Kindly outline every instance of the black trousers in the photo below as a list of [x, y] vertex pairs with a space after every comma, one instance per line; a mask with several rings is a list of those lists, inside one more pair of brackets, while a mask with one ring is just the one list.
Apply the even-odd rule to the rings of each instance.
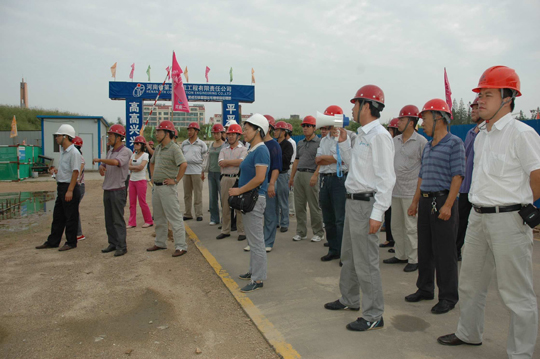
[[450, 220], [446, 221], [439, 219], [439, 210], [444, 204], [447, 198], [447, 195], [435, 198], [436, 206], [437, 209], [433, 214], [432, 207], [433, 198], [420, 197], [418, 216], [418, 266], [419, 274], [417, 282], [417, 286], [420, 291], [426, 294], [434, 294], [434, 280], [436, 274], [436, 279], [439, 290], [439, 300], [447, 300], [454, 304], [458, 302], [459, 297], [458, 292], [458, 274], [456, 246], [456, 242], [459, 218], [458, 207], [457, 201], [452, 207]]
[[325, 226], [326, 238], [329, 244], [329, 249], [328, 254], [333, 255], [341, 255], [341, 248], [345, 216], [346, 191], [345, 184], [347, 174], [342, 177], [332, 176], [320, 176], [319, 204], [322, 210], [323, 220]]
[[385, 211], [384, 219], [385, 223], [385, 227], [386, 239], [389, 243], [390, 242], [394, 243], [394, 240], [392, 235], [391, 222], [391, 215], [392, 211], [390, 206], [387, 211]]
[[51, 227], [51, 232], [47, 239], [47, 243], [52, 246], [57, 247], [60, 245], [61, 239], [65, 230], [66, 242], [70, 247], [77, 247], [77, 234], [79, 219], [80, 188], [78, 184], [74, 187], [72, 200], [68, 202], [64, 199], [70, 183], [57, 183], [57, 196], [53, 212], [53, 221]]
[[456, 246], [457, 250], [457, 256], [460, 257], [461, 255], [461, 250], [464, 244], [465, 237], [468, 224], [468, 219], [472, 208], [472, 204], [469, 201], [468, 197], [468, 193], [460, 193], [458, 206], [459, 212], [459, 224], [457, 238]]
[[124, 217], [124, 210], [126, 203], [126, 188], [116, 190], [104, 190], [103, 199], [105, 214], [105, 222], [108, 239], [108, 243], [116, 247], [116, 249], [127, 249], [126, 240], [126, 225]]

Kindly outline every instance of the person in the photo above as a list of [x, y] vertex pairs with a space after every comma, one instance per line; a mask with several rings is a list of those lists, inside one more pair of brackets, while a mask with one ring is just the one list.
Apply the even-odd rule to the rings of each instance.
[[418, 176], [420, 170], [423, 150], [427, 142], [426, 138], [418, 134], [415, 129], [419, 118], [419, 109], [413, 105], [406, 105], [400, 111], [397, 123], [399, 134], [393, 138], [395, 151], [394, 166], [396, 177], [396, 183], [393, 189], [392, 200], [392, 212], [391, 223], [392, 233], [395, 243], [395, 255], [382, 261], [386, 264], [392, 264], [407, 263], [403, 269], [406, 273], [418, 270], [418, 243], [416, 218], [407, 214], [415, 193]]
[[[287, 139], [291, 144], [293, 147], [293, 156], [292, 156], [290, 165], [289, 170], [289, 180], [291, 175], [292, 169], [296, 156], [297, 145], [295, 140], [291, 138], [293, 133], [293, 128], [292, 124], [288, 123], [287, 124], [288, 129], [287, 134]], [[289, 193], [289, 216], [293, 216], [295, 215], [294, 204], [294, 188], [290, 186]]]
[[415, 216], [418, 212], [418, 278], [416, 283], [418, 290], [414, 293], [405, 297], [406, 302], [418, 302], [422, 300], [432, 300], [434, 296], [435, 272], [437, 285], [439, 289], [438, 302], [430, 311], [434, 314], [443, 314], [453, 309], [458, 301], [458, 275], [456, 247], [456, 243], [458, 224], [458, 212], [456, 199], [465, 171], [465, 153], [463, 143], [461, 139], [446, 130], [451, 121], [451, 112], [445, 101], [441, 99], [432, 99], [425, 104], [419, 116], [423, 119], [424, 132], [433, 138], [425, 145], [415, 194], [407, 212], [409, 216]]
[[185, 211], [183, 219], [188, 220], [193, 219], [192, 212], [192, 201], [194, 197], [194, 203], [195, 215], [198, 221], [203, 221], [202, 200], [202, 190], [203, 184], [201, 176], [203, 159], [208, 150], [207, 146], [202, 140], [197, 137], [200, 130], [200, 126], [197, 122], [193, 122], [188, 125], [188, 139], [182, 142], [181, 147], [182, 152], [188, 164], [183, 178]]
[[307, 210], [306, 206], [309, 205], [311, 221], [311, 225], [313, 233], [312, 242], [318, 242], [322, 240], [324, 235], [321, 210], [319, 206], [319, 189], [317, 184], [319, 168], [315, 162], [316, 153], [321, 139], [315, 135], [316, 125], [316, 119], [312, 116], [306, 116], [302, 122], [302, 126], [305, 138], [298, 142], [296, 158], [293, 166], [289, 183], [289, 187], [294, 187], [294, 196], [297, 225], [296, 234], [293, 238], [294, 241], [299, 241], [307, 238]]
[[[339, 130], [333, 126], [321, 127], [321, 139], [319, 147], [317, 151], [316, 164], [320, 166], [320, 180], [319, 201], [322, 212], [324, 227], [328, 244], [328, 250], [327, 254], [321, 257], [321, 261], [330, 261], [336, 259], [340, 259], [343, 233], [343, 228], [345, 217], [345, 209], [346, 193], [345, 182], [347, 178], [348, 168], [346, 164], [342, 164], [341, 157], [338, 157], [337, 150]], [[330, 116], [343, 115], [343, 111], [341, 107], [335, 105], [331, 105], [324, 111], [324, 115]], [[337, 163], [338, 159], [340, 160], [339, 172]]]
[[[242, 130], [241, 126], [237, 124], [231, 124], [227, 132], [228, 145], [221, 149], [219, 156], [218, 163], [221, 168], [222, 177], [221, 182], [222, 224], [221, 233], [215, 238], [219, 240], [230, 236], [232, 218], [233, 214], [228, 202], [229, 196], [229, 189], [233, 187], [238, 177], [240, 165], [247, 155], [247, 149], [240, 141]], [[238, 241], [246, 240], [246, 237], [242, 220], [242, 215], [240, 211], [235, 210], [236, 216], [236, 221], [238, 233]]]
[[[84, 171], [85, 165], [85, 161], [82, 152], [83, 141], [81, 137], [75, 136], [73, 140], [73, 144], [78, 151], [81, 155], [81, 167], [79, 172], [79, 176], [77, 180], [78, 185], [80, 190], [80, 197], [79, 208], [81, 203], [85, 193]], [[82, 232], [82, 228], [80, 216], [80, 210], [79, 212], [79, 217], [77, 235], [77, 241], [85, 240], [86, 238]]]
[[494, 66], [484, 71], [474, 92], [478, 93], [478, 114], [486, 123], [476, 137], [474, 148], [474, 167], [469, 199], [473, 206], [465, 239], [459, 286], [461, 312], [456, 333], [437, 338], [439, 343], [452, 346], [464, 344], [479, 345], [483, 343], [484, 315], [488, 288], [492, 278], [496, 276], [497, 288], [503, 302], [510, 312], [509, 333], [507, 343], [507, 358], [533, 358], [538, 332], [538, 311], [537, 300], [533, 287], [533, 232], [517, 211], [540, 197], [540, 138], [536, 131], [524, 122], [512, 118], [516, 97], [521, 96], [519, 78], [515, 70], [504, 66]]
[[147, 248], [148, 253], [167, 249], [168, 229], [168, 224], [171, 224], [174, 241], [175, 250], [171, 257], [179, 257], [187, 253], [187, 246], [185, 236], [185, 229], [178, 198], [177, 185], [184, 175], [188, 166], [187, 162], [179, 146], [174, 142], [175, 130], [173, 122], [167, 120], [160, 122], [156, 129], [156, 139], [159, 143], [156, 147], [153, 155], [150, 161], [150, 170], [152, 174], [153, 187], [152, 200], [154, 215], [156, 237], [154, 246]]
[[225, 132], [225, 128], [220, 124], [215, 124], [212, 128], [212, 134], [215, 141], [210, 146], [201, 176], [203, 182], [205, 178], [204, 172], [208, 170], [209, 192], [210, 226], [212, 226], [220, 223], [219, 204], [220, 190], [221, 184], [220, 186], [221, 169], [218, 163], [219, 155], [221, 151], [226, 144], [222, 138]]
[[244, 214], [243, 218], [248, 244], [250, 247], [250, 258], [249, 271], [245, 274], [240, 275], [239, 278], [245, 280], [250, 280], [250, 283], [240, 289], [243, 292], [251, 292], [263, 288], [263, 281], [267, 279], [267, 255], [265, 249], [263, 225], [266, 200], [266, 194], [268, 186], [268, 177], [270, 165], [270, 153], [264, 142], [265, 135], [268, 131], [269, 125], [267, 120], [262, 114], [254, 114], [244, 122], [243, 133], [244, 139], [250, 143], [250, 148], [246, 157], [240, 164], [240, 175], [238, 187], [229, 189], [229, 196], [237, 196], [241, 194], [252, 190], [258, 188], [259, 197], [253, 210]]
[[378, 235], [386, 209], [390, 206], [392, 189], [395, 183], [395, 177], [393, 165], [394, 149], [392, 138], [389, 132], [379, 123], [380, 113], [384, 108], [384, 93], [377, 85], [365, 85], [359, 89], [351, 101], [354, 105], [353, 110], [353, 120], [361, 125], [353, 146], [345, 129], [340, 128], [339, 145], [342, 160], [347, 164], [349, 171], [345, 185], [347, 191], [346, 210], [341, 255], [342, 266], [340, 278], [341, 299], [325, 304], [325, 309], [334, 310], [352, 309], [358, 312], [360, 305], [360, 289], [362, 293], [362, 316], [345, 327], [349, 330], [361, 332], [384, 328], [383, 314], [384, 310], [384, 302], [379, 264]]
[[138, 198], [144, 221], [142, 228], [147, 228], [153, 226], [152, 214], [146, 201], [147, 187], [147, 173], [146, 168], [149, 161], [149, 155], [145, 150], [147, 146], [144, 136], [137, 136], [134, 141], [134, 150], [129, 167], [131, 173], [129, 185], [130, 214], [127, 229], [136, 228], [137, 203], [137, 198]]
[[282, 169], [277, 179], [276, 194], [277, 202], [276, 211], [278, 223], [281, 233], [284, 233], [288, 231], [289, 223], [289, 192], [288, 183], [290, 178], [289, 173], [294, 151], [293, 145], [286, 139], [288, 128], [287, 124], [283, 121], [278, 121], [275, 126], [274, 136], [278, 142], [281, 148], [282, 158]]
[[476, 97], [470, 106], [471, 110], [471, 121], [477, 125], [469, 130], [466, 136], [465, 142], [466, 172], [460, 190], [460, 194], [458, 200], [459, 224], [456, 245], [458, 261], [462, 261], [462, 249], [468, 224], [468, 220], [472, 207], [468, 197], [472, 179], [473, 166], [474, 160], [474, 145], [476, 137], [480, 130], [480, 126], [482, 126], [484, 121], [478, 114], [478, 97]]
[[55, 140], [60, 149], [60, 158], [58, 168], [54, 170], [57, 183], [57, 195], [53, 212], [53, 220], [51, 226], [51, 231], [46, 241], [35, 249], [39, 249], [58, 248], [61, 242], [62, 237], [65, 230], [66, 242], [58, 251], [65, 251], [73, 249], [77, 247], [77, 233], [79, 221], [79, 206], [81, 195], [78, 180], [82, 165], [81, 154], [73, 144], [73, 140], [76, 136], [74, 128], [70, 125], [64, 124], [54, 133]]
[[[379, 244], [379, 248], [384, 248], [389, 247], [389, 253], [395, 253], [394, 247], [395, 243], [393, 236], [391, 223], [392, 221], [392, 207], [389, 207], [385, 213], [384, 222], [380, 231], [384, 231], [386, 235], [386, 239], [384, 243]], [[394, 118], [388, 124], [387, 128], [393, 138], [400, 134], [398, 127], [398, 118]]]
[[145, 149], [148, 155], [147, 171], [148, 177], [149, 175], [149, 180], [151, 180], [150, 167], [150, 160], [153, 155], [154, 151], [154, 143], [153, 141], [149, 141], [145, 147]]
[[115, 124], [108, 129], [108, 142], [110, 149], [107, 154], [106, 159], [94, 158], [92, 164], [100, 163], [99, 170], [100, 175], [105, 177], [103, 183], [102, 187], [104, 191], [103, 198], [106, 228], [109, 246], [101, 251], [107, 253], [114, 251], [114, 257], [124, 256], [127, 252], [126, 233], [126, 224], [124, 218], [124, 208], [126, 204], [127, 197], [125, 184], [129, 173], [129, 166], [132, 155], [132, 151], [125, 146], [123, 140], [126, 135], [126, 130], [121, 124]]

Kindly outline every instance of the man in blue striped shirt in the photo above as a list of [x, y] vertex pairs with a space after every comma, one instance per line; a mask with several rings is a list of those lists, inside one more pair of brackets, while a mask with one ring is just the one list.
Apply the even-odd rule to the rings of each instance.
[[458, 301], [458, 275], [456, 243], [459, 219], [456, 199], [465, 173], [465, 153], [463, 143], [460, 138], [448, 132], [447, 127], [451, 120], [451, 112], [445, 101], [440, 99], [434, 99], [427, 102], [424, 106], [420, 116], [423, 120], [424, 131], [433, 138], [424, 148], [416, 193], [408, 212], [410, 216], [416, 215], [418, 207], [418, 266], [419, 274], [417, 282], [418, 291], [404, 298], [409, 302], [417, 302], [423, 300], [429, 300], [434, 298], [434, 286], [435, 272], [439, 291], [439, 301], [430, 311], [435, 314], [443, 314], [453, 309]]

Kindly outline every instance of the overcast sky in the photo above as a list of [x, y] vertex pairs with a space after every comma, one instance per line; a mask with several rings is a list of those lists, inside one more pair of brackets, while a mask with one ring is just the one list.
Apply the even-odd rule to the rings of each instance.
[[[297, 114], [301, 116], [312, 115], [330, 105], [340, 105], [349, 116], [352, 106], [349, 101], [358, 88], [366, 84], [377, 84], [385, 93], [386, 107], [382, 114], [382, 122], [395, 117], [402, 106], [413, 103], [420, 108], [430, 98], [444, 98], [443, 70], [446, 66], [454, 98], [468, 102], [474, 99], [473, 89], [484, 70], [493, 65], [504, 65], [514, 68], [520, 76], [522, 97], [516, 101], [516, 111], [523, 110], [528, 117], [529, 110], [540, 106], [540, 0], [462, 0], [445, 2], [384, 0], [356, 1], [257, 0], [249, 1], [109, 1], [1, 0], [0, 5], [0, 104], [19, 105], [19, 83], [23, 76], [29, 85], [29, 106], [71, 111], [86, 115], [101, 115], [110, 121], [120, 117], [125, 120], [125, 102], [108, 99], [108, 83], [111, 79], [110, 67], [118, 61], [117, 81], [129, 81], [130, 64], [136, 63], [134, 81], [147, 81], [146, 68], [151, 65], [153, 82], [162, 82], [174, 49], [181, 67], [188, 66], [190, 82], [203, 84], [205, 67], [210, 66], [210, 83], [229, 83], [229, 68], [233, 67], [235, 84], [250, 84], [251, 68], [255, 69], [256, 84], [254, 104], [243, 104], [243, 113], [259, 112], [279, 118]], [[206, 102], [206, 118], [222, 111], [219, 104]]]

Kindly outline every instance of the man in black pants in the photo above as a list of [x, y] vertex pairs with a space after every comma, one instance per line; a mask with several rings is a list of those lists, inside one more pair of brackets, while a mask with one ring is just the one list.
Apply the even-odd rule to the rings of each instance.
[[58, 251], [64, 251], [77, 248], [77, 235], [79, 216], [80, 189], [77, 181], [81, 165], [81, 154], [72, 143], [75, 136], [75, 131], [72, 126], [64, 124], [60, 126], [59, 130], [55, 133], [55, 141], [60, 147], [60, 163], [56, 172], [55, 170], [57, 185], [57, 196], [54, 209], [50, 235], [44, 244], [36, 247], [35, 249], [58, 248], [65, 229], [66, 243]]

